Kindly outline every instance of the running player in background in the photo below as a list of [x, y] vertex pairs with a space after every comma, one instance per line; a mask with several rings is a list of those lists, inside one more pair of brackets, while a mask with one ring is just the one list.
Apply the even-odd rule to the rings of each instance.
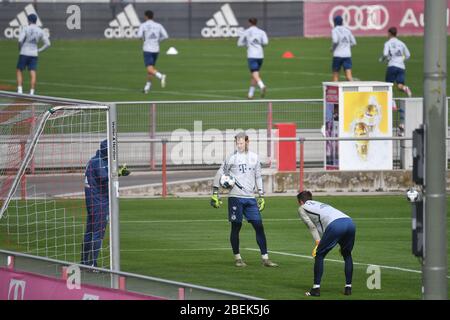
[[[261, 165], [257, 154], [249, 151], [249, 140], [247, 135], [243, 131], [235, 136], [235, 142], [237, 150], [227, 158], [216, 173], [213, 184], [213, 194], [211, 198], [211, 205], [215, 208], [219, 208], [221, 203], [219, 196], [219, 182], [220, 178], [224, 173], [232, 175], [235, 179], [235, 184], [229, 193], [228, 204], [228, 218], [231, 225], [230, 241], [235, 259], [235, 266], [240, 267], [245, 267], [246, 265], [240, 254], [239, 243], [239, 233], [242, 226], [242, 221], [244, 217], [253, 227], [255, 231], [257, 243], [260, 249], [263, 265], [269, 267], [277, 267], [278, 265], [269, 260], [266, 238], [262, 221], [261, 212], [264, 210], [265, 204], [261, 171]], [[259, 195], [258, 201], [256, 199], [254, 193], [256, 188]]]
[[255, 89], [256, 84], [260, 88], [261, 98], [264, 98], [266, 91], [266, 87], [262, 80], [260, 76], [260, 70], [262, 66], [264, 58], [264, 53], [263, 46], [267, 46], [269, 41], [266, 32], [256, 26], [257, 24], [257, 18], [251, 18], [247, 21], [249, 21], [250, 27], [243, 32], [239, 37], [237, 45], [240, 47], [246, 46], [247, 48], [248, 67], [249, 67], [251, 74], [250, 86], [248, 94], [248, 99], [252, 99], [254, 97]]
[[397, 28], [391, 27], [388, 31], [388, 38], [389, 40], [385, 42], [382, 56], [379, 60], [380, 62], [388, 60], [385, 81], [388, 82], [395, 83], [400, 91], [403, 91], [408, 97], [412, 97], [412, 93], [409, 87], [405, 85], [405, 71], [406, 69], [404, 61], [410, 58], [410, 53], [406, 45], [402, 41], [397, 38]]
[[[38, 17], [34, 13], [27, 16], [29, 25], [24, 27], [21, 31], [18, 38], [20, 52], [16, 68], [17, 88], [17, 92], [21, 94], [23, 93], [23, 69], [28, 68], [30, 75], [30, 95], [34, 95], [37, 81], [37, 75], [38, 53], [39, 53], [45, 50], [51, 45], [48, 37], [42, 29], [38, 26], [36, 24]], [[38, 45], [41, 40], [45, 44], [39, 49]]]
[[166, 75], [159, 72], [155, 67], [160, 49], [159, 43], [169, 37], [164, 27], [160, 24], [153, 21], [154, 13], [149, 10], [145, 12], [145, 22], [140, 25], [138, 32], [138, 36], [144, 40], [143, 47], [144, 62], [147, 72], [147, 81], [143, 91], [146, 95], [150, 91], [152, 83], [151, 81], [154, 76], [160, 80], [162, 89], [166, 86]]
[[302, 191], [297, 195], [297, 199], [300, 206], [298, 210], [299, 216], [306, 225], [315, 241], [315, 245], [312, 254], [315, 258], [314, 269], [314, 283], [312, 288], [305, 294], [308, 296], [320, 296], [320, 286], [323, 273], [325, 256], [338, 244], [340, 245], [340, 251], [344, 259], [345, 265], [345, 273], [346, 283], [344, 289], [344, 295], [351, 295], [352, 291], [353, 262], [351, 254], [355, 239], [355, 225], [350, 217], [338, 210], [327, 204], [312, 200], [312, 194], [308, 191]]
[[331, 50], [333, 54], [332, 67], [332, 81], [339, 81], [339, 73], [341, 68], [343, 68], [345, 73], [346, 80], [351, 81], [353, 80], [352, 75], [352, 68], [351, 47], [356, 45], [356, 41], [351, 31], [347, 27], [343, 26], [343, 19], [340, 15], [333, 18], [335, 27], [332, 30], [332, 46]]

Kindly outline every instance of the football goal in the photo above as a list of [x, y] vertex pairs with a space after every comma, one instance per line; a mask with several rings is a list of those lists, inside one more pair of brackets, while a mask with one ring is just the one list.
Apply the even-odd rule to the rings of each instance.
[[120, 271], [119, 263], [118, 188], [117, 163], [118, 154], [116, 114], [114, 105], [78, 106], [53, 106], [32, 103], [18, 105], [5, 103], [0, 105], [0, 241], [2, 248], [60, 260], [96, 266]]

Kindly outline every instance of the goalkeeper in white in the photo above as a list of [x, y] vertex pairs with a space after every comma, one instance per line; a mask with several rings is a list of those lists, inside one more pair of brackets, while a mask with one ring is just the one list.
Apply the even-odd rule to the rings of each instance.
[[307, 225], [316, 244], [313, 250], [313, 257], [315, 257], [314, 272], [314, 284], [310, 291], [306, 292], [306, 296], [320, 296], [320, 284], [323, 272], [324, 259], [327, 254], [331, 250], [338, 244], [340, 245], [340, 250], [345, 262], [345, 270], [346, 284], [344, 290], [344, 295], [351, 295], [353, 267], [353, 262], [351, 254], [355, 239], [355, 226], [351, 218], [342, 212], [327, 204], [312, 200], [312, 194], [308, 191], [302, 191], [297, 195], [297, 199], [300, 206], [298, 210], [299, 215], [302, 221]]
[[[230, 191], [228, 201], [228, 218], [231, 225], [230, 240], [237, 267], [245, 267], [246, 263], [242, 259], [239, 248], [239, 233], [242, 226], [242, 221], [244, 217], [254, 228], [256, 235], [256, 240], [261, 252], [262, 260], [263, 265], [269, 267], [277, 267], [278, 265], [270, 260], [268, 255], [266, 238], [260, 212], [264, 210], [265, 204], [261, 171], [261, 167], [258, 155], [248, 150], [249, 144], [249, 138], [243, 131], [235, 136], [235, 141], [237, 150], [227, 158], [216, 173], [213, 184], [213, 194], [211, 198], [211, 205], [215, 208], [219, 208], [222, 202], [219, 197], [219, 181], [221, 176], [225, 173], [232, 175], [235, 179], [235, 184]], [[254, 193], [256, 187], [259, 195], [258, 201], [256, 199]]]

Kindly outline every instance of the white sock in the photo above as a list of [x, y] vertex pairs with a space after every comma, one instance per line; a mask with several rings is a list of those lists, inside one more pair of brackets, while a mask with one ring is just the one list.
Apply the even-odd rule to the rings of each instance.
[[248, 93], [248, 97], [252, 97], [254, 96], [255, 88], [254, 86], [250, 86]]
[[30, 89], [30, 95], [34, 95], [35, 91], [34, 89]]
[[240, 254], [235, 254], [235, 260], [242, 259]]
[[259, 80], [257, 83], [260, 89], [264, 88], [265, 86], [262, 80]]
[[262, 259], [266, 260], [270, 258], [269, 257], [268, 254], [263, 254], [262, 257]]
[[20, 94], [24, 93], [23, 92], [23, 90], [22, 86], [18, 86], [17, 88], [17, 92]]
[[145, 90], [149, 90], [151, 86], [151, 82], [149, 81], [148, 81], [145, 86], [144, 89]]
[[320, 288], [320, 285], [314, 284], [313, 287], [313, 289]]
[[162, 77], [162, 74], [160, 72], [156, 72], [155, 76], [159, 79], [163, 78]]

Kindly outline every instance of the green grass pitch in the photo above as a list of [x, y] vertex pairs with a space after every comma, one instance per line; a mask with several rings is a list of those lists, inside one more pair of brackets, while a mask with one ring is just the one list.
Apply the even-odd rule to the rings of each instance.
[[[168, 75], [168, 86], [163, 90], [157, 82], [148, 96], [140, 93], [145, 83], [145, 73], [140, 40], [53, 41], [52, 46], [39, 57], [37, 94], [103, 101], [174, 100], [225, 100], [246, 99], [249, 81], [245, 49], [237, 47], [235, 39], [211, 40], [190, 40], [170, 39], [162, 43], [160, 56], [156, 67]], [[309, 39], [301, 38], [271, 38], [269, 44], [265, 50], [265, 59], [261, 74], [269, 89], [267, 99], [310, 98], [322, 98], [322, 82], [331, 80], [331, 69], [330, 38]], [[355, 78], [365, 81], [384, 81], [385, 65], [378, 62], [386, 37], [375, 37], [369, 38], [357, 37], [358, 44], [353, 49], [353, 73]], [[406, 83], [411, 87], [414, 96], [423, 96], [423, 37], [399, 37], [409, 46], [412, 56], [407, 63]], [[0, 62], [0, 85], [15, 86], [15, 68], [18, 54], [16, 41], [0, 41], [0, 48], [2, 55]], [[180, 54], [170, 57], [164, 53], [172, 46], [176, 47]], [[282, 54], [286, 51], [291, 51], [295, 54], [295, 59], [282, 59]], [[28, 90], [29, 78], [26, 74], [24, 89]], [[393, 96], [406, 97], [403, 93], [395, 91]]]
[[[120, 200], [121, 258], [121, 269], [125, 271], [216, 288], [269, 299], [306, 299], [304, 293], [313, 283], [313, 261], [310, 256], [313, 245], [312, 237], [297, 215], [297, 205], [295, 197], [286, 197], [269, 197], [263, 216], [270, 258], [279, 264], [279, 268], [269, 268], [261, 266], [261, 257], [256, 243], [254, 231], [250, 224], [244, 222], [240, 235], [241, 254], [248, 264], [247, 268], [236, 268], [229, 241], [229, 224], [227, 220], [227, 201], [219, 210], [210, 207], [208, 198], [126, 199]], [[337, 247], [328, 254], [322, 284], [322, 299], [421, 299], [421, 265], [411, 252], [411, 220], [410, 205], [403, 196], [329, 196], [316, 198], [338, 208], [347, 213], [353, 218], [357, 228], [355, 245], [353, 253], [354, 267], [353, 296], [347, 297], [342, 295], [344, 280], [343, 263]], [[370, 275], [366, 272], [369, 265], [381, 265], [381, 289], [368, 289], [367, 282]], [[0, 235], [0, 243], [6, 248], [4, 230]], [[12, 245], [12, 250], [21, 250]]]

